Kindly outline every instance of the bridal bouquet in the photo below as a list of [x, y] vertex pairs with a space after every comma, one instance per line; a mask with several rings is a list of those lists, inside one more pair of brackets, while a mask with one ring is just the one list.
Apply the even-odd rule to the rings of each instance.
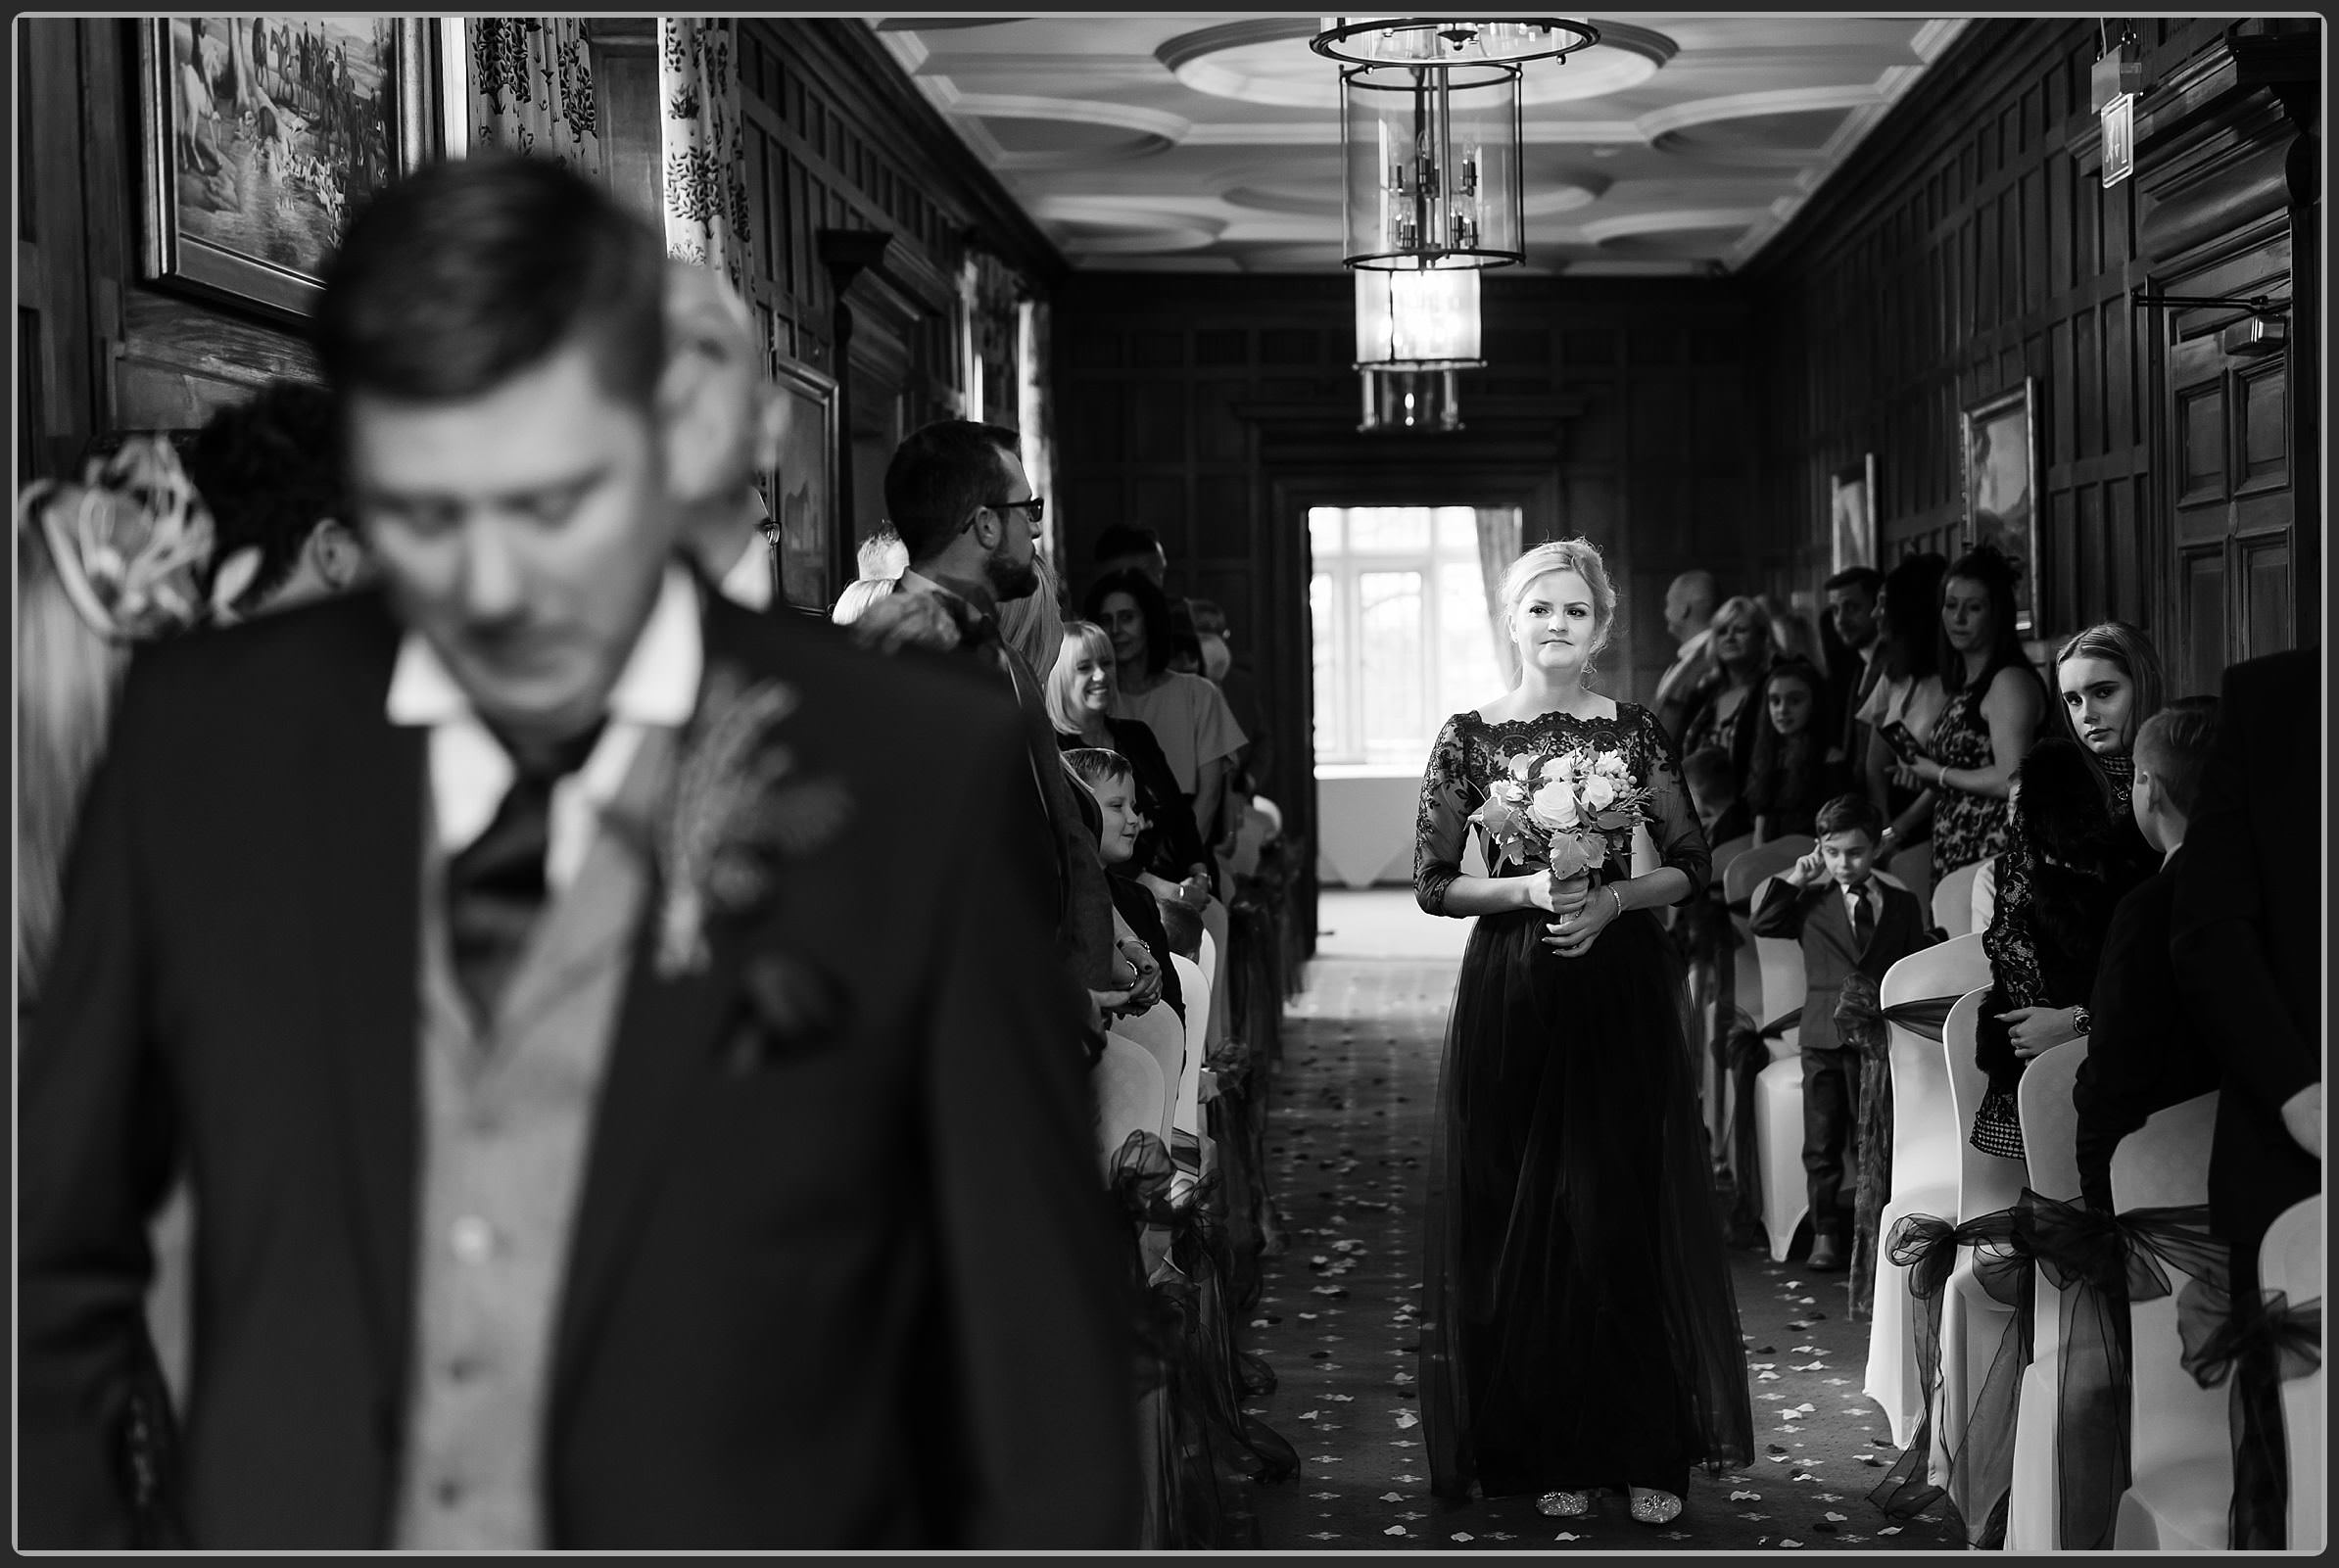
[[1545, 860], [1557, 880], [1586, 877], [1613, 855], [1629, 863], [1633, 829], [1647, 819], [1650, 791], [1632, 778], [1621, 751], [1579, 747], [1540, 761], [1528, 752], [1511, 758], [1506, 776], [1493, 781], [1486, 802], [1468, 819], [1482, 827], [1496, 850], [1518, 865]]

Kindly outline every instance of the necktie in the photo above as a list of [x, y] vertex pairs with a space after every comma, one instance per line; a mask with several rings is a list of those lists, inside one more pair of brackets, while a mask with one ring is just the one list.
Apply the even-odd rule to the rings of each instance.
[[1871, 883], [1864, 879], [1847, 888], [1847, 893], [1852, 905], [1852, 927], [1856, 947], [1864, 952], [1875, 936], [1876, 919], [1870, 897]]
[[447, 878], [449, 930], [455, 976], [478, 1021], [490, 1023], [548, 896], [547, 857], [549, 846], [551, 799], [558, 781], [582, 766], [599, 737], [600, 726], [549, 749], [506, 747], [514, 759], [515, 777], [486, 832], [450, 861]]

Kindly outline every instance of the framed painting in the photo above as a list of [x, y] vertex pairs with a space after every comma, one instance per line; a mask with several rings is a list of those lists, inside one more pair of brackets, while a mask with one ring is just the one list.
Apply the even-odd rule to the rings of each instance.
[[1862, 462], [1838, 470], [1831, 478], [1831, 574], [1857, 566], [1877, 566], [1875, 508], [1877, 492], [1875, 455], [1869, 452]]
[[138, 21], [142, 136], [143, 276], [158, 283], [297, 318], [313, 313], [323, 270], [354, 208], [371, 192], [437, 155], [443, 133], [439, 31], [424, 18], [334, 16], [149, 17]]
[[1971, 542], [1989, 542], [2024, 565], [2016, 587], [2018, 630], [2029, 635], [2034, 628], [2040, 592], [2037, 524], [2037, 468], [2035, 413], [2035, 378], [2026, 377], [2019, 386], [1971, 405], [1960, 414], [1966, 525]]
[[825, 373], [784, 358], [775, 367], [776, 392], [783, 409], [777, 468], [763, 478], [775, 578], [774, 601], [824, 614], [844, 587], [832, 547], [835, 537], [833, 469], [836, 448], [837, 402], [835, 381]]

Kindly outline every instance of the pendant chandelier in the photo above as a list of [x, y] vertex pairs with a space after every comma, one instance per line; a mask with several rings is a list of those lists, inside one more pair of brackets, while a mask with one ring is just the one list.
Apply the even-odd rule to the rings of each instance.
[[1341, 72], [1347, 232], [1343, 262], [1351, 267], [1399, 270], [1481, 268], [1524, 261], [1519, 67], [1491, 63], [1448, 68], [1416, 66], [1352, 67]]
[[1352, 65], [1451, 65], [1518, 64], [1545, 59], [1559, 59], [1598, 42], [1599, 30], [1587, 23], [1551, 17], [1487, 18], [1326, 17], [1310, 46], [1318, 53]]
[[1360, 268], [1355, 270], [1357, 350], [1355, 367], [1364, 371], [1413, 371], [1472, 368], [1482, 365], [1479, 271], [1475, 269], [1395, 271]]
[[1360, 377], [1362, 388], [1362, 416], [1359, 432], [1410, 431], [1449, 433], [1462, 430], [1455, 370], [1365, 370]]

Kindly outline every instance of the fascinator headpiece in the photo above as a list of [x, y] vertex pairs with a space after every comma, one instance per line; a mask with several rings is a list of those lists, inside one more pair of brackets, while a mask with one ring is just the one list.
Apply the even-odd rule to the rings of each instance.
[[165, 636], [210, 620], [225, 623], [235, 618], [230, 608], [259, 572], [260, 550], [248, 546], [220, 565], [206, 595], [202, 580], [215, 548], [214, 521], [167, 438], [140, 434], [114, 452], [90, 457], [78, 483], [40, 480], [25, 488], [19, 499], [17, 529], [40, 528], [70, 603], [88, 626], [112, 641], [136, 641]]

